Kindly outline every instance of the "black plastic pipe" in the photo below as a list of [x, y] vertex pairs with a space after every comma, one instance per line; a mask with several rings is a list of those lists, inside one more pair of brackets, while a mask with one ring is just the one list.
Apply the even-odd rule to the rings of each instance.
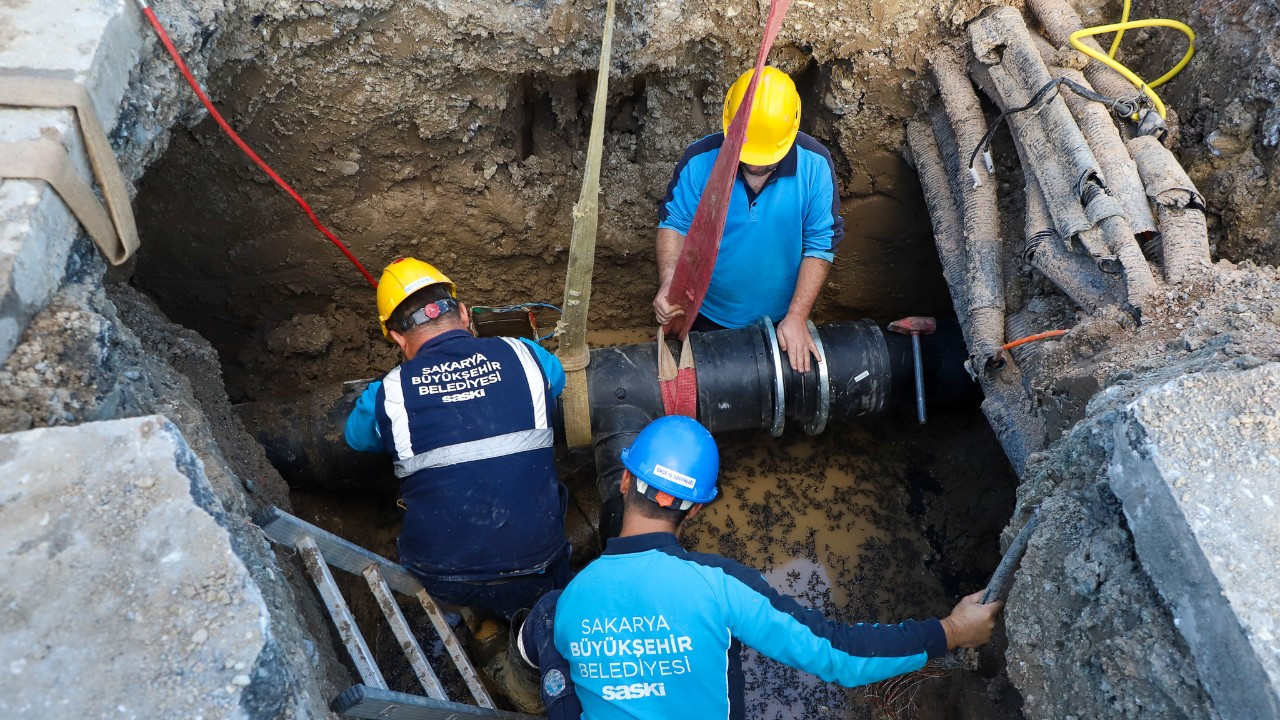
[[[835, 322], [810, 329], [826, 360], [807, 373], [793, 372], [786, 355], [778, 349], [773, 326], [764, 322], [740, 329], [690, 334], [698, 381], [698, 417], [713, 433], [765, 428], [778, 436], [788, 425], [798, 425], [810, 434], [821, 433], [830, 422], [883, 412], [891, 402], [914, 403], [913, 363], [910, 337], [883, 331], [869, 320]], [[245, 403], [235, 408], [244, 425], [265, 449], [271, 462], [294, 489], [321, 487], [342, 492], [394, 488], [389, 458], [382, 453], [357, 453], [346, 447], [342, 430], [345, 418], [368, 381], [356, 381], [321, 389], [301, 399]], [[587, 378], [598, 482], [605, 505], [601, 525], [619, 509], [615, 492], [622, 472], [618, 454], [649, 421], [664, 414], [657, 377], [657, 346], [653, 342], [593, 350]], [[978, 399], [978, 390], [962, 366], [967, 354], [957, 322], [943, 320], [936, 334], [922, 337], [926, 395], [931, 405]], [[563, 429], [558, 414], [555, 420], [558, 438]]]

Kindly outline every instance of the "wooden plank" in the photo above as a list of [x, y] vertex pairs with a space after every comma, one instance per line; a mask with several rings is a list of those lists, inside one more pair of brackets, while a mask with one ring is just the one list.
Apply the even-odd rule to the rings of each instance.
[[314, 540], [310, 537], [301, 537], [296, 544], [306, 568], [322, 597], [342, 641], [346, 647], [361, 677], [367, 685], [385, 689], [387, 685], [335, 582], [324, 557]]
[[421, 583], [404, 567], [272, 506], [254, 518], [254, 522], [273, 540], [294, 547], [302, 537], [312, 537], [330, 565], [359, 576], [369, 565], [376, 565], [388, 585], [395, 591], [408, 596], [416, 596], [422, 589]]
[[383, 578], [377, 565], [369, 565], [363, 572], [371, 590], [408, 660], [410, 665], [428, 697], [443, 700], [450, 699], [430, 665], [404, 615], [392, 594], [392, 591]]
[[386, 720], [536, 720], [536, 716], [502, 711], [422, 697], [361, 685], [356, 685], [342, 692], [331, 704], [332, 710], [346, 717]]
[[435, 601], [425, 590], [421, 589], [417, 594], [418, 599], [428, 616], [476, 701], [481, 707], [494, 708], [495, 706], [491, 697], [484, 686], [465, 652]]

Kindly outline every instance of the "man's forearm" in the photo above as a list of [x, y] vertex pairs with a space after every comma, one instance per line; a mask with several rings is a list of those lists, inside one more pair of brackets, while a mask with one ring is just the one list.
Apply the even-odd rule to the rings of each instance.
[[685, 240], [685, 236], [670, 228], [659, 228], [657, 232], [656, 253], [658, 276], [658, 283], [660, 287], [669, 281], [672, 277]]
[[830, 271], [831, 263], [820, 258], [804, 257], [801, 263], [793, 296], [788, 309], [788, 315], [792, 315], [798, 318], [808, 318]]

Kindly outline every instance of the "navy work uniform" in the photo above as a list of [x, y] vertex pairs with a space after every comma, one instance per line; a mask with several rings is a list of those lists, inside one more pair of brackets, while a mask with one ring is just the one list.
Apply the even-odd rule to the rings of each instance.
[[436, 598], [459, 605], [478, 605], [509, 617], [548, 591], [565, 585], [569, 577], [567, 544], [563, 527], [567, 496], [554, 467], [552, 416], [553, 401], [563, 389], [564, 373], [558, 360], [535, 343], [509, 338], [476, 338], [464, 329], [444, 332], [423, 344], [415, 356], [367, 387], [346, 422], [345, 438], [354, 450], [391, 452], [406, 512], [398, 544], [400, 559]]
[[923, 667], [928, 660], [947, 653], [946, 634], [937, 618], [890, 625], [836, 623], [771, 588], [760, 573], [721, 556], [685, 551], [671, 533], [653, 533], [610, 539], [603, 555], [579, 573], [562, 593], [552, 593], [536, 604], [522, 639], [522, 649], [539, 668], [550, 718], [578, 716], [592, 720], [682, 718], [744, 718], [745, 709], [740, 650], [743, 643], [771, 658], [847, 688], [872, 683]]

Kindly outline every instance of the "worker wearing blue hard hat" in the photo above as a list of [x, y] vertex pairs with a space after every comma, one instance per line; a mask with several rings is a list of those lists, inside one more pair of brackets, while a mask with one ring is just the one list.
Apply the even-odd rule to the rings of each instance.
[[913, 671], [954, 647], [975, 647], [988, 641], [1002, 603], [979, 604], [980, 592], [964, 598], [947, 618], [886, 625], [836, 623], [771, 588], [760, 573], [719, 555], [688, 552], [679, 543], [680, 526], [716, 497], [719, 452], [709, 432], [694, 419], [668, 415], [646, 426], [622, 455], [624, 508], [621, 534], [563, 590], [550, 593], [539, 601], [518, 635], [518, 652], [537, 670], [549, 717], [609, 720], [614, 718], [743, 717], [744, 703], [739, 641], [778, 661], [850, 688]]

